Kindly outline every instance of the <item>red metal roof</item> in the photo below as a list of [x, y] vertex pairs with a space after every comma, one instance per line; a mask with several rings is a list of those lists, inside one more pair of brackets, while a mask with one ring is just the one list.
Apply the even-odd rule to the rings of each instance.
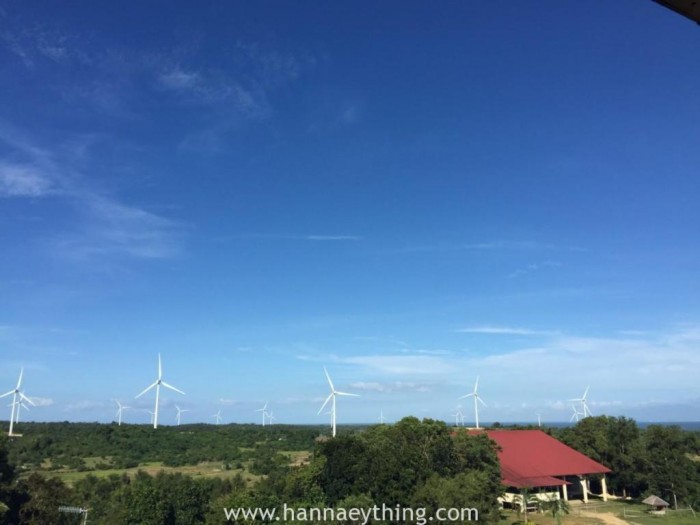
[[608, 468], [564, 444], [540, 430], [486, 430], [486, 434], [502, 448], [498, 454], [501, 466], [501, 472], [504, 484], [515, 487], [539, 487], [563, 485], [567, 482], [554, 477], [591, 474], [601, 474], [611, 472]]

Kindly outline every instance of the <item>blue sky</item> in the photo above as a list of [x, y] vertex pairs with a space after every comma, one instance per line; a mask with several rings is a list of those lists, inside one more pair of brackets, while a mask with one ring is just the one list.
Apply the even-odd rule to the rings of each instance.
[[[315, 414], [328, 391], [322, 367], [326, 365], [338, 387], [363, 397], [339, 401], [339, 423], [414, 415], [451, 420], [458, 403], [472, 421], [471, 404], [456, 400], [481, 376], [480, 392], [488, 405], [479, 415], [485, 421], [569, 420], [572, 399], [589, 386], [593, 414], [627, 415], [642, 420], [698, 420], [700, 398], [700, 307], [698, 224], [700, 107], [696, 61], [700, 35], [697, 25], [649, 1], [575, 3], [399, 2], [234, 2], [122, 4], [90, 2], [59, 3], [0, 2], [0, 383], [9, 391], [23, 365], [26, 392], [41, 405], [22, 418], [41, 420], [112, 420], [114, 398], [138, 408], [149, 409], [153, 400], [132, 398], [155, 379], [157, 353], [163, 353], [164, 378], [188, 394], [164, 396], [165, 423], [176, 403], [193, 411], [183, 418], [201, 422], [221, 408], [224, 422], [252, 422], [261, 403], [269, 400], [280, 422], [324, 422]], [[145, 411], [131, 411], [126, 420], [147, 422]]]

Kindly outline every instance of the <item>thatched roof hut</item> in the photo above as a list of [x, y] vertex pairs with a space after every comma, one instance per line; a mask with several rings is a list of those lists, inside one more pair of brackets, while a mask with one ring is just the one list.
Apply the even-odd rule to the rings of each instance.
[[666, 509], [670, 504], [656, 495], [651, 495], [641, 502], [650, 506], [649, 511], [656, 514], [664, 514]]

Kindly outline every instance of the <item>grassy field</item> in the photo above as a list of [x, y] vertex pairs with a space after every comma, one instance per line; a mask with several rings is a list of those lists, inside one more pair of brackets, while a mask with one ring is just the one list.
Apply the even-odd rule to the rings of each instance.
[[676, 510], [668, 510], [665, 515], [652, 515], [648, 513], [645, 505], [630, 503], [620, 503], [617, 515], [624, 520], [639, 525], [696, 525], [700, 524], [700, 515], [695, 515], [691, 512], [686, 510], [674, 511]]
[[[222, 462], [204, 462], [197, 465], [191, 465], [175, 467], [166, 466], [159, 462], [143, 463], [137, 467], [125, 469], [100, 469], [80, 471], [67, 469], [49, 470], [51, 462], [45, 462], [40, 470], [33, 471], [49, 477], [56, 477], [71, 485], [80, 480], [92, 475], [99, 478], [104, 478], [114, 475], [120, 476], [125, 475], [132, 477], [141, 471], [154, 475], [161, 471], [167, 473], [179, 473], [197, 478], [209, 477], [230, 478], [240, 474], [247, 483], [251, 484], [258, 480], [260, 476], [253, 474], [249, 471], [249, 462], [242, 462], [242, 468], [234, 468], [226, 469]], [[311, 454], [305, 451], [285, 451], [281, 454], [287, 457], [291, 466], [296, 466], [306, 463], [309, 459]], [[85, 457], [84, 462], [89, 469], [94, 469], [97, 464], [108, 462], [110, 458], [92, 457]]]
[[[641, 504], [624, 502], [613, 502], [605, 503], [593, 502], [589, 505], [571, 505], [570, 513], [562, 516], [562, 525], [610, 525], [619, 524], [619, 520], [634, 525], [700, 525], [700, 515], [694, 516], [692, 512], [686, 511], [669, 511], [666, 515], [660, 516], [650, 515], [647, 511], [647, 507]], [[550, 514], [531, 512], [528, 516], [529, 521], [539, 525], [557, 525], [557, 521]], [[501, 525], [520, 525], [524, 524], [524, 518], [512, 510], [503, 511]]]
[[140, 471], [153, 475], [159, 472], [174, 473], [179, 473], [191, 476], [195, 478], [209, 477], [230, 478], [240, 474], [249, 483], [256, 481], [260, 477], [250, 473], [246, 467], [239, 469], [232, 468], [227, 471], [221, 462], [207, 462], [191, 466], [169, 467], [159, 462], [144, 463], [135, 468], [123, 469], [110, 469], [83, 471], [65, 470], [35, 471], [43, 475], [59, 478], [70, 485], [89, 476], [104, 478], [112, 475], [133, 477]]
[[[562, 525], [603, 525], [604, 521], [597, 519], [584, 517], [574, 514], [570, 514], [562, 516]], [[527, 514], [529, 522], [539, 525], [557, 525], [557, 521], [549, 514], [535, 512], [531, 512]], [[506, 510], [502, 512], [502, 518], [500, 525], [523, 525], [524, 521], [524, 517], [511, 510]]]

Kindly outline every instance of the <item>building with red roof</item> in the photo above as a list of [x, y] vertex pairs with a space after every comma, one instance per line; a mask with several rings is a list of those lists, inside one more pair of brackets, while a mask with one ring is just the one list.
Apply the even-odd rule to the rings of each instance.
[[500, 463], [503, 484], [513, 489], [534, 488], [548, 488], [562, 491], [561, 497], [568, 500], [570, 493], [575, 497], [580, 497], [587, 502], [589, 494], [593, 494], [590, 483], [592, 479], [598, 481], [599, 494], [605, 501], [608, 497], [605, 476], [610, 469], [566, 445], [541, 430], [486, 430], [484, 431], [499, 447], [498, 455]]

